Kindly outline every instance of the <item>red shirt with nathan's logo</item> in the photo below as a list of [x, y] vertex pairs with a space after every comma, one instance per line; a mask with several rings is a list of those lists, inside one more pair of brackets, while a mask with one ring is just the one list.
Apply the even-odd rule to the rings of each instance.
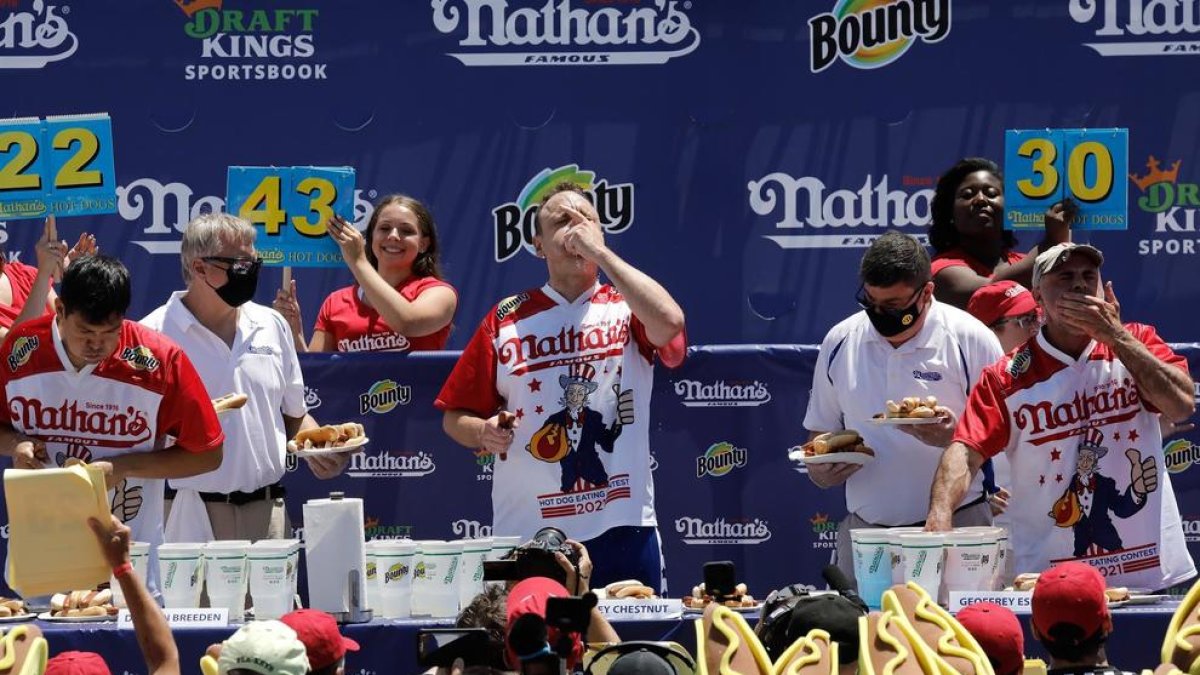
[[[406, 336], [392, 330], [376, 309], [364, 302], [360, 285], [355, 285], [337, 290], [328, 296], [319, 311], [315, 329], [329, 334], [337, 352], [391, 351], [422, 351], [443, 349], [448, 339], [451, 328], [449, 324], [436, 332], [422, 336]], [[433, 277], [410, 277], [395, 288], [404, 298], [411, 302], [428, 289], [440, 287], [456, 290], [449, 283]]]
[[615, 286], [598, 284], [571, 303], [547, 285], [504, 299], [484, 318], [435, 401], [440, 410], [467, 410], [488, 418], [502, 408], [514, 413], [520, 422], [507, 457], [496, 460], [493, 471], [493, 533], [531, 537], [540, 527], [556, 526], [576, 540], [591, 540], [614, 526], [656, 526], [648, 433], [654, 357], [656, 352], [667, 366], [676, 367], [683, 361], [687, 340], [682, 332], [663, 348], [652, 346], [643, 327]]
[[[1057, 349], [1041, 333], [986, 370], [971, 394], [954, 438], [988, 458], [1005, 451], [1010, 461], [1014, 494], [1008, 511], [1012, 520], [1012, 543], [1018, 572], [1040, 572], [1055, 563], [1076, 558], [1097, 567], [1107, 578], [1108, 585], [1161, 589], [1191, 577], [1196, 571], [1186, 547], [1178, 509], [1164, 459], [1157, 411], [1142, 398], [1132, 374], [1108, 346], [1092, 341], [1077, 360]], [[1174, 353], [1149, 325], [1127, 324], [1125, 328], [1160, 360], [1187, 373], [1186, 360]]]
[[[0, 391], [11, 428], [45, 442], [51, 466], [62, 467], [68, 458], [97, 461], [132, 452], [144, 452], [163, 447], [164, 437], [173, 436], [180, 448], [194, 452], [214, 451], [225, 438], [205, 387], [185, 354], [165, 336], [131, 321], [123, 322], [116, 350], [106, 360], [78, 371], [71, 365], [60, 338], [53, 314], [25, 323], [10, 332], [0, 351]], [[133, 530], [133, 540], [161, 544], [164, 507], [162, 480], [127, 478], [110, 491], [112, 512]]]

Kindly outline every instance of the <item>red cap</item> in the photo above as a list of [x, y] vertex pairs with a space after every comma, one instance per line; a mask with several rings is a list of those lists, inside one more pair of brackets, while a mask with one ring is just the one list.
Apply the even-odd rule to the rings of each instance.
[[1110, 616], [1105, 591], [1106, 585], [1103, 577], [1095, 568], [1085, 563], [1073, 561], [1059, 564], [1042, 573], [1039, 577], [1032, 596], [1032, 624], [1043, 640], [1050, 639], [1050, 631], [1057, 624], [1071, 624], [1081, 629], [1085, 637], [1092, 636], [1109, 622]]
[[312, 609], [299, 609], [280, 617], [280, 621], [294, 630], [299, 640], [304, 644], [310, 664], [310, 670], [320, 670], [342, 659], [347, 651], [357, 651], [361, 648], [356, 641], [345, 637], [341, 634], [334, 618], [328, 613]]
[[991, 602], [978, 602], [961, 609], [955, 617], [980, 645], [992, 664], [998, 675], [1012, 675], [1021, 671], [1024, 664], [1024, 634], [1018, 619], [1011, 610]]
[[1030, 291], [1016, 282], [1007, 280], [990, 283], [977, 289], [968, 300], [967, 311], [989, 327], [1001, 319], [1036, 312], [1038, 306]]
[[92, 652], [66, 651], [48, 660], [45, 671], [45, 675], [111, 675], [111, 671], [101, 656]]
[[[545, 619], [547, 599], [551, 597], [570, 597], [570, 594], [563, 585], [556, 581], [545, 577], [531, 577], [517, 583], [509, 591], [507, 602], [507, 622], [506, 635], [510, 634], [518, 618], [530, 614]], [[575, 636], [572, 652], [572, 658], [568, 659], [568, 666], [572, 667], [583, 659], [583, 645], [579, 636]], [[506, 650], [510, 664], [517, 668], [520, 664], [520, 657], [528, 654], [516, 654], [511, 645], [511, 640], [506, 639]], [[549, 628], [547, 632], [547, 643], [552, 649], [560, 637], [556, 628]]]

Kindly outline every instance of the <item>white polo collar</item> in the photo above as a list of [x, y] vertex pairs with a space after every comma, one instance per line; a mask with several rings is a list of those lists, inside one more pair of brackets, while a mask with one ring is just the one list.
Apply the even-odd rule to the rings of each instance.
[[1045, 336], [1045, 326], [1037, 332], [1036, 339], [1038, 344], [1048, 355], [1064, 364], [1068, 366], [1075, 366], [1087, 362], [1090, 358], [1097, 345], [1096, 340], [1091, 340], [1080, 355], [1078, 359], [1072, 357], [1051, 344]]
[[572, 302], [568, 300], [554, 289], [547, 283], [542, 288], [542, 292], [545, 294], [558, 305], [575, 306], [587, 304], [598, 291], [601, 286], [598, 277], [593, 285]]

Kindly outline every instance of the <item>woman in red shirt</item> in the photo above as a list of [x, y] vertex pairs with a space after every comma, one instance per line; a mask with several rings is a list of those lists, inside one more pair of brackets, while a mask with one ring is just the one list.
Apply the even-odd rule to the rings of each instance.
[[57, 235], [53, 215], [46, 219], [44, 232], [36, 246], [37, 267], [7, 260], [7, 256], [0, 254], [0, 341], [4, 340], [10, 330], [24, 322], [54, 310], [55, 293], [52, 286], [56, 278], [60, 280], [64, 269], [71, 259], [96, 252], [95, 237], [84, 232], [75, 246], [68, 252], [65, 241], [56, 241]]
[[[308, 351], [414, 351], [443, 349], [446, 343], [457, 304], [457, 294], [454, 288], [443, 280], [440, 268], [437, 230], [431, 214], [421, 202], [405, 195], [388, 195], [377, 204], [366, 229], [365, 236], [342, 218], [336, 217], [326, 224], [330, 235], [338, 244], [356, 283], [330, 294], [321, 306]], [[297, 348], [303, 352], [305, 343], [293, 282], [292, 288], [277, 295], [275, 306], [288, 320], [296, 337]]]
[[928, 237], [935, 254], [931, 262], [936, 298], [965, 310], [972, 294], [979, 288], [993, 281], [1010, 280], [1030, 287], [1033, 263], [1039, 252], [1059, 243], [1070, 241], [1070, 227], [1076, 208], [1070, 200], [1056, 204], [1045, 213], [1045, 233], [1040, 243], [1025, 254], [1016, 250], [1017, 242], [1012, 231], [1004, 230], [1004, 183], [1000, 167], [986, 158], [964, 158], [940, 176], [931, 205], [932, 219]]

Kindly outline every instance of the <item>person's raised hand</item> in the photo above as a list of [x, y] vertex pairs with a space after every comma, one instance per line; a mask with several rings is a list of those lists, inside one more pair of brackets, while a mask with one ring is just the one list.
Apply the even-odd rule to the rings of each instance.
[[88, 518], [88, 524], [96, 537], [107, 564], [112, 568], [117, 568], [130, 560], [131, 529], [122, 523], [117, 517], [110, 514], [108, 522], [104, 523], [93, 517]]

